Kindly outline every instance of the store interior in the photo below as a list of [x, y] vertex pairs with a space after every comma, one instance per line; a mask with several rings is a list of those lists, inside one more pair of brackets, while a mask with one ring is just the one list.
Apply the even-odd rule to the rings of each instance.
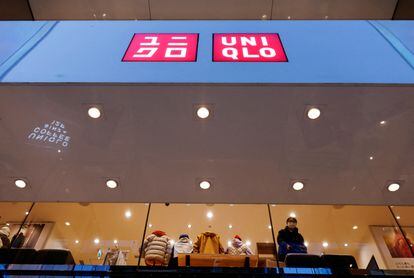
[[[70, 251], [76, 264], [100, 265], [104, 264], [121, 265], [138, 265], [140, 248], [144, 239], [155, 231], [161, 230], [165, 232], [174, 246], [181, 234], [188, 234], [192, 244], [198, 235], [207, 231], [213, 232], [220, 236], [220, 241], [225, 250], [230, 246], [233, 238], [237, 235], [259, 258], [259, 266], [268, 267], [275, 258], [275, 254], [267, 252], [260, 245], [266, 243], [274, 246], [273, 231], [276, 240], [279, 230], [285, 228], [287, 217], [297, 218], [297, 226], [305, 241], [308, 253], [318, 255], [326, 254], [351, 255], [355, 258], [359, 268], [366, 269], [373, 257], [380, 270], [402, 268], [398, 261], [412, 261], [414, 249], [407, 246], [414, 238], [414, 224], [413, 207], [404, 206], [313, 205], [253, 204], [194, 204], [158, 203], [154, 204], [142, 203], [47, 203], [1, 202], [0, 207], [0, 227], [8, 226], [11, 231], [10, 238], [20, 230], [26, 237], [21, 246], [14, 247], [41, 249], [62, 249]], [[116, 262], [110, 262], [106, 254], [122, 250], [124, 258]], [[33, 233], [35, 225], [41, 232]], [[145, 266], [145, 261], [142, 256], [140, 265]], [[412, 264], [404, 267], [411, 268]]]

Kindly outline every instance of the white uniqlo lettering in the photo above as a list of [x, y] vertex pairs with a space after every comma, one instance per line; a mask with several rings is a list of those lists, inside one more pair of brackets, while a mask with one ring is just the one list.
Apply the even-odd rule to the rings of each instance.
[[271, 58], [276, 56], [276, 52], [273, 48], [265, 47], [260, 49], [260, 54], [262, 57]]
[[262, 45], [264, 46], [268, 46], [268, 42], [266, 37], [262, 36], [261, 39]]
[[148, 40], [150, 40], [150, 42], [143, 42], [139, 45], [148, 46], [157, 46], [161, 44], [157, 42], [158, 37], [147, 36], [143, 39]]
[[236, 45], [236, 37], [230, 37], [231, 41], [229, 42], [227, 42], [227, 37], [224, 36], [220, 39], [222, 39], [222, 44], [226, 46], [232, 46]]
[[247, 46], [248, 44], [252, 46], [257, 46], [255, 37], [249, 37], [251, 38], [246, 37], [242, 37], [240, 38], [241, 42], [242, 47], [243, 46]]
[[169, 41], [168, 46], [185, 46], [183, 47], [167, 47], [165, 55], [165, 57], [174, 58], [185, 58], [187, 53], [187, 48], [188, 44], [185, 40], [188, 38], [185, 36], [174, 36], [170, 38], [175, 41], [171, 42], [170, 43]]
[[222, 54], [224, 57], [231, 58], [234, 60], [238, 60], [238, 50], [235, 48], [223, 48], [222, 50]]
[[[140, 47], [133, 56], [133, 57], [140, 58], [147, 58], [151, 57], [155, 54], [158, 49], [157, 47]], [[140, 46], [159, 46], [160, 44], [161, 43], [157, 42], [158, 37], [148, 36], [147, 36], [143, 39], [148, 40], [150, 41], [148, 42], [144, 42], [140, 43]]]
[[248, 47], [243, 47], [242, 50], [243, 56], [246, 58], [257, 58], [260, 56], [257, 54], [249, 54], [249, 52]]
[[143, 58], [151, 57], [155, 54], [158, 49], [159, 48], [154, 48], [142, 47], [144, 48], [139, 48], [135, 54], [134, 53], [133, 57], [140, 58], [145, 57]]

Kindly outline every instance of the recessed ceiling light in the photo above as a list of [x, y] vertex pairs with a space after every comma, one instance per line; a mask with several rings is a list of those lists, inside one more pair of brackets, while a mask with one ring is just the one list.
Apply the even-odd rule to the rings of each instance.
[[328, 242], [324, 241], [322, 244], [323, 247], [326, 248], [329, 246]]
[[150, 224], [148, 224], [148, 227], [151, 228], [153, 226], [150, 222]]
[[268, 229], [272, 229], [272, 226], [270, 225], [268, 225]]
[[370, 156], [369, 159], [372, 160], [375, 158], [372, 156]]
[[131, 211], [130, 210], [126, 210], [128, 211], [125, 211], [125, 216], [126, 218], [130, 218], [132, 215]]
[[353, 230], [357, 230], [358, 228], [357, 224], [356, 226], [355, 224], [352, 228]]
[[400, 184], [396, 183], [392, 183], [388, 185], [388, 189], [390, 192], [394, 192], [399, 190], [400, 186]]
[[398, 219], [402, 218], [400, 216], [396, 216], [396, 219], [400, 220]]
[[209, 189], [211, 185], [209, 181], [201, 181], [199, 185], [200, 187], [201, 188], [205, 190]]
[[305, 241], [304, 244], [307, 248], [309, 245], [307, 241]]
[[79, 242], [79, 240], [75, 240], [75, 244], [78, 244]]
[[15, 185], [15, 186], [21, 189], [25, 188], [27, 185], [27, 184], [24, 180], [20, 179], [18, 179], [14, 181]]
[[115, 244], [118, 244], [118, 241], [116, 239], [112, 242]]
[[113, 189], [117, 188], [118, 184], [117, 181], [113, 180], [114, 179], [110, 179], [106, 181], [106, 186], [111, 189]]
[[232, 224], [229, 224], [228, 227], [230, 229], [234, 228], [233, 227]]
[[295, 191], [299, 191], [303, 189], [304, 187], [304, 183], [299, 181], [295, 182], [294, 182], [292, 186], [292, 187]]
[[27, 211], [26, 210], [25, 215], [28, 215], [30, 213]]
[[65, 222], [66, 227], [67, 226], [70, 226], [71, 225], [70, 222]]
[[293, 212], [291, 212], [289, 216], [293, 218], [296, 218], [296, 214]]
[[213, 218], [214, 215], [213, 214], [210, 210], [209, 213], [208, 211], [206, 216], [208, 217], [206, 218], [210, 218], [209, 219]]
[[10, 226], [10, 224], [8, 223], [6, 223], [6, 226]]
[[193, 226], [190, 224], [188, 224], [187, 227], [190, 228]]
[[100, 242], [99, 238], [95, 238], [94, 241], [95, 244], [99, 244]]
[[205, 119], [209, 117], [210, 113], [209, 109], [206, 107], [199, 107], [197, 110], [197, 116], [202, 119]]
[[307, 115], [309, 119], [314, 120], [320, 117], [321, 113], [321, 111], [317, 108], [312, 108], [308, 110]]
[[96, 107], [90, 107], [88, 110], [88, 115], [92, 118], [96, 119], [100, 117], [101, 115], [101, 111]]
[[348, 247], [348, 243], [344, 243], [344, 247]]
[[384, 120], [380, 122], [380, 125], [385, 125], [387, 122]]

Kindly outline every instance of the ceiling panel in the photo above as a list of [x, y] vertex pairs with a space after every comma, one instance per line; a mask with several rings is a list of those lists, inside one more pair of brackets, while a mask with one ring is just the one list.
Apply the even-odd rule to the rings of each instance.
[[65, 0], [30, 0], [35, 20], [96, 20], [108, 20], [149, 19], [149, 15], [148, 0], [73, 0], [69, 1]]
[[[412, 204], [414, 173], [414, 102], [413, 87], [373, 86], [306, 86], [202, 85], [198, 86], [172, 85], [149, 86], [139, 85], [52, 85], [0, 86], [0, 133], [5, 133], [0, 142], [0, 201], [148, 202], [213, 203], [396, 204]], [[63, 122], [71, 143], [66, 148], [54, 142], [46, 142], [28, 137], [34, 129], [52, 121]], [[213, 104], [213, 117], [205, 122], [194, 118], [194, 106], [201, 103]], [[320, 120], [313, 122], [306, 118], [305, 112], [311, 103], [323, 108]], [[103, 108], [102, 118], [95, 120], [87, 117], [87, 104], [98, 104]], [[115, 178], [121, 183], [116, 191], [105, 190], [105, 180], [109, 177]], [[291, 189], [290, 182], [296, 179], [305, 180], [306, 188], [297, 193]], [[27, 179], [29, 185], [26, 190], [20, 190], [12, 183], [17, 176]], [[387, 192], [386, 187], [389, 181], [402, 181], [401, 189], [395, 193]], [[212, 180], [211, 190], [202, 191], [196, 181], [205, 178]]]
[[32, 20], [33, 18], [31, 14], [29, 5], [28, 4], [27, 0], [12, 0], [14, 1], [6, 0], [0, 0], [0, 20]]
[[391, 19], [393, 15], [396, 6], [397, 0], [349, 0], [345, 1], [341, 0], [274, 0], [273, 5], [272, 19]]
[[150, 0], [151, 18], [154, 19], [255, 19], [270, 18], [272, 4], [272, 0], [202, 0]]
[[414, 19], [414, 1], [412, 0], [399, 0], [398, 3], [395, 14], [394, 15], [394, 19], [401, 20], [405, 20]]

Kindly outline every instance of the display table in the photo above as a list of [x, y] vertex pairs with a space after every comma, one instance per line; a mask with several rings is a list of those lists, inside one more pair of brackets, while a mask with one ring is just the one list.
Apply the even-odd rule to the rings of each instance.
[[206, 267], [257, 267], [258, 263], [258, 255], [244, 256], [235, 256], [223, 254], [218, 255], [202, 254], [178, 254], [178, 266]]

